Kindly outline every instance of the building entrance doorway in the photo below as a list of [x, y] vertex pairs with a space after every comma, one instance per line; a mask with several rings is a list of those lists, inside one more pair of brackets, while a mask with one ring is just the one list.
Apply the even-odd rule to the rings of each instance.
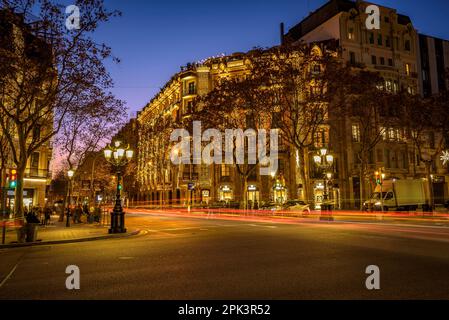
[[260, 193], [258, 190], [257, 186], [253, 185], [249, 185], [247, 190], [247, 194], [248, 208], [250, 209], [254, 209], [259, 207]]

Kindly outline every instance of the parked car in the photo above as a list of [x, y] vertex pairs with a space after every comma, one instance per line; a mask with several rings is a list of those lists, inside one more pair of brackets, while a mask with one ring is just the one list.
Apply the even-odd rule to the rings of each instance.
[[278, 203], [272, 202], [265, 202], [258, 208], [261, 210], [266, 210], [275, 211], [281, 209], [281, 207]]
[[289, 200], [282, 206], [282, 210], [289, 211], [296, 211], [307, 214], [310, 214], [311, 210], [310, 209], [310, 205], [305, 202], [301, 200]]
[[239, 202], [234, 202], [218, 201], [220, 202], [215, 202], [208, 205], [207, 207], [211, 209], [218, 209], [225, 208], [238, 209], [240, 206]]

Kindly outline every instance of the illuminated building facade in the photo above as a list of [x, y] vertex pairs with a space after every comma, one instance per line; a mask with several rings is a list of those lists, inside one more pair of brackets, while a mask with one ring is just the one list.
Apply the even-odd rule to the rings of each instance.
[[[28, 207], [38, 206], [44, 207], [46, 203], [46, 192], [52, 177], [50, 169], [50, 163], [52, 158], [53, 148], [52, 142], [49, 141], [44, 143], [35, 150], [27, 160], [26, 168], [24, 173], [23, 192], [23, 197], [24, 205]], [[21, 33], [21, 27], [17, 27], [23, 23], [22, 17], [12, 14], [6, 10], [0, 10], [0, 25], [1, 29], [0, 36], [0, 50], [6, 50], [12, 53], [15, 46], [24, 46], [27, 57], [32, 57], [39, 63], [44, 63], [48, 61], [50, 49], [48, 45], [35, 36], [24, 37]], [[6, 137], [5, 131], [0, 128], [0, 136], [2, 139], [2, 150], [4, 151], [0, 159], [2, 171], [2, 182], [4, 185], [6, 176], [12, 169], [16, 169], [13, 160], [12, 152], [10, 148], [10, 144], [3, 138]], [[39, 141], [41, 137], [45, 137], [52, 131], [51, 124], [47, 123], [43, 124], [36, 121], [31, 132], [28, 132], [27, 143], [34, 141]], [[5, 122], [10, 132], [14, 132], [11, 136], [14, 144], [17, 146], [19, 142], [19, 137], [16, 130], [14, 129], [16, 124], [10, 120]], [[14, 205], [14, 190], [8, 191], [8, 202], [11, 207]], [[0, 93], [0, 98], [6, 106], [8, 103], [8, 98]], [[54, 117], [52, 112], [49, 118]], [[6, 86], [11, 85], [9, 82]]]
[[[167, 135], [162, 140], [160, 135], [152, 133], [151, 127], [160, 120], [157, 115], [163, 114], [175, 121], [185, 117], [189, 117], [195, 111], [193, 102], [197, 96], [206, 94], [212, 90], [219, 79], [224, 78], [243, 79], [249, 73], [248, 66], [250, 62], [246, 54], [236, 53], [230, 56], [208, 59], [200, 63], [190, 64], [182, 68], [150, 103], [138, 114], [139, 130], [138, 180], [140, 187], [140, 200], [152, 204], [188, 205], [188, 203], [209, 205], [219, 202], [230, 204], [242, 201], [242, 193], [243, 183], [234, 165], [183, 165], [175, 166], [169, 161]], [[260, 176], [257, 169], [248, 179], [247, 198], [250, 206], [257, 207], [262, 202], [271, 201], [284, 202], [289, 198], [288, 191], [296, 189], [294, 176], [294, 158], [286, 151], [280, 152], [279, 171], [269, 176]]]
[[[367, 30], [366, 23], [368, 16], [365, 12], [366, 7], [371, 4], [363, 1], [339, 0], [331, 0], [315, 11], [294, 27], [284, 36], [284, 41], [292, 43], [310, 43], [332, 39], [338, 42], [340, 58], [354, 67], [379, 73], [386, 80], [382, 89], [392, 92], [406, 91], [411, 94], [423, 93], [423, 72], [422, 65], [430, 65], [432, 73], [427, 74], [433, 81], [432, 85], [428, 80], [428, 91], [436, 93], [438, 88], [444, 86], [441, 75], [444, 68], [438, 68], [438, 60], [442, 66], [449, 57], [447, 44], [441, 41], [419, 36], [409, 17], [398, 13], [395, 9], [380, 6], [380, 30]], [[369, 190], [369, 178], [360, 177], [359, 168], [360, 164], [356, 154], [360, 144], [360, 126], [347, 118], [345, 122], [343, 135], [347, 139], [336, 139], [337, 135], [334, 131], [324, 135], [320, 142], [336, 155], [336, 174], [333, 187], [339, 193], [334, 196], [341, 200], [342, 207], [356, 209], [360, 208], [360, 204], [368, 195], [361, 195], [360, 184], [366, 183], [365, 190]], [[381, 168], [388, 178], [397, 178], [402, 179], [425, 176], [425, 170], [404, 129], [399, 127], [385, 128], [383, 137], [369, 156], [369, 171], [373, 173]], [[436, 203], [443, 203], [448, 197], [449, 174], [440, 161], [436, 160], [431, 166], [435, 177], [434, 186]], [[320, 196], [323, 179], [311, 173], [314, 178], [315, 200]], [[432, 55], [423, 55], [422, 43], [427, 43]], [[430, 152], [435, 152], [435, 147], [432, 142], [428, 145]], [[436, 137], [429, 131], [429, 141], [435, 141]]]

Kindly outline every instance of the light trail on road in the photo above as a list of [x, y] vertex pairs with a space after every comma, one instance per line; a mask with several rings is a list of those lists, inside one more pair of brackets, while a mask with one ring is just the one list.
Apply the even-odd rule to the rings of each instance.
[[[420, 224], [412, 224], [415, 223], [429, 222], [436, 223], [441, 219], [430, 220], [410, 218], [402, 218], [399, 222], [386, 220], [395, 216], [391, 214], [383, 216], [381, 220], [376, 216], [370, 215], [359, 221], [341, 219], [347, 217], [346, 213], [332, 214], [334, 221], [319, 221], [319, 215], [303, 217], [262, 215], [253, 215], [252, 212], [244, 214], [238, 214], [232, 209], [232, 213], [227, 211], [221, 212], [210, 213], [202, 211], [194, 211], [170, 209], [159, 210], [141, 209], [131, 209], [126, 216], [140, 215], [157, 216], [184, 219], [221, 220], [227, 221], [246, 222], [269, 224], [282, 224], [312, 226], [320, 228], [330, 228], [343, 231], [349, 230], [372, 234], [380, 234], [404, 238], [449, 242], [449, 226], [444, 226]], [[360, 212], [359, 215], [354, 214], [349, 217], [360, 217]]]

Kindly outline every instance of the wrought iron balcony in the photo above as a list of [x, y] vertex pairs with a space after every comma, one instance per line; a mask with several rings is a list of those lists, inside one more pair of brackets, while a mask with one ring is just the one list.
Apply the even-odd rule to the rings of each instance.
[[52, 176], [52, 174], [50, 170], [46, 169], [31, 168], [27, 168], [24, 175], [25, 178], [33, 178], [46, 179], [50, 179]]

